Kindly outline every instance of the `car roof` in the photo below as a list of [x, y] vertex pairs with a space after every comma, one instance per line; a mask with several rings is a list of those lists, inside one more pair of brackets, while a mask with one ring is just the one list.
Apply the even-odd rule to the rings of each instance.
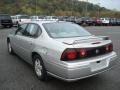
[[49, 23], [62, 22], [66, 22], [64, 21], [45, 21], [40, 20], [36, 21], [32, 21], [28, 23], [32, 23], [39, 24]]

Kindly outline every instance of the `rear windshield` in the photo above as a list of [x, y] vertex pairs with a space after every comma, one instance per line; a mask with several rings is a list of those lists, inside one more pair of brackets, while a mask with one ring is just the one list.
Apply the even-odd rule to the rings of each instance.
[[47, 23], [43, 24], [43, 25], [47, 32], [50, 37], [55, 38], [66, 38], [77, 37], [90, 36], [91, 34], [80, 26], [76, 24], [67, 22], [60, 22], [56, 23]]
[[12, 18], [8, 15], [0, 15], [0, 19], [10, 19]]

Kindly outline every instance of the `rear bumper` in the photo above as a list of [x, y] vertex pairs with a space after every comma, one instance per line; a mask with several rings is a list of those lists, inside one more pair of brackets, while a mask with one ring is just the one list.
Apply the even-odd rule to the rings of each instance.
[[101, 73], [110, 69], [114, 66], [117, 65], [118, 62], [116, 53], [114, 52], [113, 52], [108, 55], [106, 55], [100, 56], [96, 58], [92, 58], [85, 60], [81, 62], [62, 62], [65, 64], [61, 65], [56, 65], [54, 68], [54, 73], [47, 72], [52, 75], [53, 75], [53, 76], [61, 79], [67, 81], [74, 81], [88, 77]]

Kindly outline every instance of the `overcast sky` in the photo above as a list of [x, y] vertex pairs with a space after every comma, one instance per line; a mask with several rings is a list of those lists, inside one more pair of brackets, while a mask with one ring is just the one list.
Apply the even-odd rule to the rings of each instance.
[[[109, 9], [115, 9], [119, 11], [120, 11], [120, 0], [87, 0], [90, 2], [96, 4], [100, 3], [100, 6], [105, 7]], [[85, 0], [79, 0], [82, 1], [87, 1]]]

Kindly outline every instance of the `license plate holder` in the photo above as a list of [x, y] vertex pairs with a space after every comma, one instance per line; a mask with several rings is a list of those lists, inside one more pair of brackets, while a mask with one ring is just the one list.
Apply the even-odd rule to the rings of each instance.
[[101, 60], [103, 61], [99, 61], [93, 62], [91, 64], [91, 71], [94, 72], [105, 68], [108, 67], [108, 60]]

